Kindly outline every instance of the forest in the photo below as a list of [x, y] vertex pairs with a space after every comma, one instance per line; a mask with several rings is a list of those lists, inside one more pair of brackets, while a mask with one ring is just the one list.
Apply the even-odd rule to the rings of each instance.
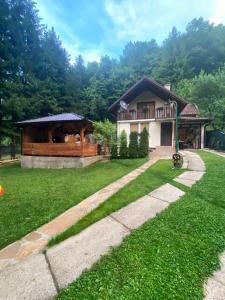
[[198, 104], [201, 114], [213, 117], [213, 128], [225, 129], [225, 25], [215, 25], [202, 18], [192, 20], [186, 27], [185, 32], [180, 32], [173, 26], [167, 38], [159, 45], [154, 38], [148, 41], [129, 42], [124, 48], [120, 57], [116, 59], [111, 58], [107, 55], [102, 56], [100, 62], [90, 62], [86, 63], [81, 55], [77, 57], [75, 63], [71, 63], [70, 58], [54, 28], [49, 29], [40, 19], [35, 4], [32, 0], [0, 0], [0, 144], [10, 140], [19, 140], [18, 130], [14, 126], [15, 121], [64, 112], [75, 112], [94, 120], [103, 120], [107, 118], [113, 120], [107, 109], [129, 87], [143, 76], [147, 75], [162, 84], [170, 83], [173, 91], [189, 101]]

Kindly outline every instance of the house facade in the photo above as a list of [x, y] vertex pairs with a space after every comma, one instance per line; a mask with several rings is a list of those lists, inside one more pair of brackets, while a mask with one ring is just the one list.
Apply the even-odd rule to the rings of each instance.
[[178, 130], [179, 148], [193, 148], [195, 149], [204, 147], [205, 126], [210, 122], [210, 118], [204, 117], [200, 117], [198, 107], [194, 104], [189, 103], [181, 97], [170, 91], [169, 86], [162, 86], [155, 81], [147, 77], [143, 77], [143, 78], [126, 91], [119, 99], [110, 106], [109, 110], [117, 118], [117, 132], [118, 138], [124, 129], [129, 139], [130, 132], [135, 131], [139, 133], [146, 127], [149, 133], [149, 142], [150, 148], [165, 147], [175, 148], [176, 132], [176, 106], [177, 104], [178, 122]]

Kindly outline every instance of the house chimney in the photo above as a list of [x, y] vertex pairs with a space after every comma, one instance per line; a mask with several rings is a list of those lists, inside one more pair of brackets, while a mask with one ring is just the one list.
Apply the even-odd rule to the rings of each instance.
[[168, 84], [165, 84], [164, 87], [165, 88], [170, 91], [171, 90], [171, 86], [168, 82]]

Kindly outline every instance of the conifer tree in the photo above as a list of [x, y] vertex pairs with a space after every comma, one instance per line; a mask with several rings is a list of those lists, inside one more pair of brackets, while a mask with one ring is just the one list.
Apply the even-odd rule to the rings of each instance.
[[138, 155], [139, 150], [138, 143], [138, 134], [135, 130], [134, 132], [131, 132], [130, 135], [129, 152], [129, 157], [132, 158], [138, 158], [139, 154]]
[[139, 157], [146, 157], [148, 155], [149, 151], [149, 135], [147, 130], [145, 126], [143, 130], [141, 133], [140, 137], [139, 152]]
[[127, 138], [127, 134], [126, 134], [125, 130], [123, 130], [120, 137], [120, 147], [119, 152], [120, 158], [127, 158], [128, 156]]
[[111, 156], [111, 159], [114, 159], [118, 157], [118, 147], [117, 142], [113, 142], [111, 146], [110, 152]]

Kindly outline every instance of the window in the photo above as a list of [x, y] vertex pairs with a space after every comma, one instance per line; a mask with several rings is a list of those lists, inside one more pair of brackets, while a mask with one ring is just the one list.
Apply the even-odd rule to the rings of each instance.
[[134, 132], [134, 131], [138, 132], [138, 123], [131, 123], [130, 126], [130, 132]]
[[141, 133], [145, 127], [146, 128], [148, 132], [149, 130], [149, 123], [141, 123]]

